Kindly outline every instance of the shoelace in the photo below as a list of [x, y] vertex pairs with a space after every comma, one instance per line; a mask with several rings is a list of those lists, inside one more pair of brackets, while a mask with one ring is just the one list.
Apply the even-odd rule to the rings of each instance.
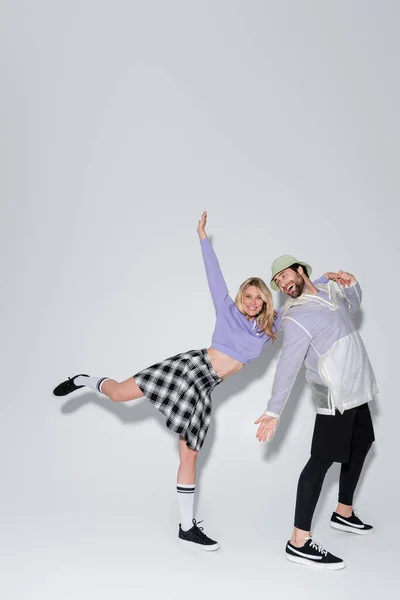
[[192, 522], [194, 526], [198, 531], [201, 536], [203, 537], [207, 537], [205, 533], [204, 534], [204, 529], [203, 527], [199, 527], [199, 524], [203, 522], [203, 520], [199, 521], [196, 521], [193, 517]]
[[194, 518], [192, 520], [193, 525], [198, 529], [201, 531], [204, 531], [204, 528], [203, 527], [199, 527], [199, 524], [203, 522], [203, 520], [199, 521], [195, 521], [197, 520]]
[[327, 554], [327, 550], [323, 548], [321, 544], [311, 538], [308, 539], [312, 540], [310, 542], [310, 547], [315, 549], [320, 553], [326, 556]]
[[353, 510], [352, 517], [356, 517], [355, 518], [359, 523], [360, 524], [364, 525], [364, 523], [360, 517], [359, 517], [358, 513], [354, 508]]
[[352, 519], [350, 518], [354, 517], [360, 521], [361, 522], [362, 522], [355, 509], [353, 509], [352, 514], [350, 517], [342, 517], [346, 519]]

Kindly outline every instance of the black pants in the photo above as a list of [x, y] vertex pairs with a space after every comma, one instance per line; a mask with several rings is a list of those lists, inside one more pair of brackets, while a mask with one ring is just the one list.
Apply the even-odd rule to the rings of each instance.
[[[298, 484], [295, 514], [295, 519], [294, 523], [295, 527], [310, 532], [313, 515], [318, 501], [325, 476], [333, 461], [321, 458], [312, 455], [300, 476]], [[342, 463], [339, 487], [339, 502], [346, 505], [352, 505], [353, 501], [353, 497], [363, 466], [365, 459], [372, 444], [356, 446], [351, 447], [350, 459], [348, 463]]]

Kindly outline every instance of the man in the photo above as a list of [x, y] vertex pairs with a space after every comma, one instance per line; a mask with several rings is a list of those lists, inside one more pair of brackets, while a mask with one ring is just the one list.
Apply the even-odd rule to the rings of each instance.
[[312, 267], [286, 254], [275, 260], [272, 266], [271, 287], [290, 296], [282, 309], [283, 345], [274, 380], [271, 397], [264, 415], [255, 422], [259, 425], [256, 437], [261, 441], [271, 439], [303, 361], [306, 366], [306, 378], [311, 387], [317, 413], [311, 449], [311, 456], [300, 476], [298, 485], [293, 535], [286, 546], [286, 557], [291, 561], [326, 569], [340, 569], [345, 567], [344, 561], [328, 552], [311, 538], [311, 523], [325, 475], [334, 461], [342, 463], [340, 478], [338, 505], [331, 518], [331, 526], [340, 530], [363, 535], [373, 533], [373, 528], [363, 523], [353, 512], [353, 496], [367, 454], [374, 440], [374, 432], [368, 403], [377, 393], [375, 378], [363, 342], [352, 321], [352, 317], [360, 308], [362, 290], [352, 274], [343, 272], [326, 274], [330, 281], [326, 284], [313, 285], [309, 278]]

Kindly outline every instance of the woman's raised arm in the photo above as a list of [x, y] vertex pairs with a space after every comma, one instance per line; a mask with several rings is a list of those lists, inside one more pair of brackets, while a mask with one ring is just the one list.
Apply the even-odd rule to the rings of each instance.
[[207, 220], [207, 212], [204, 212], [199, 220], [197, 230], [200, 240], [204, 263], [208, 282], [215, 308], [217, 309], [222, 305], [229, 293], [218, 260], [209, 240], [206, 233], [205, 228]]

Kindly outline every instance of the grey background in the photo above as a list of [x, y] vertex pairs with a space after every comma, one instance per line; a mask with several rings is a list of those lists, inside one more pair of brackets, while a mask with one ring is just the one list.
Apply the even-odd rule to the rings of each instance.
[[[2, 1], [0, 15], [2, 161], [1, 194], [2, 355], [0, 540], [2, 597], [59, 600], [147, 598], [216, 597], [242, 598], [246, 595], [309, 598], [372, 598], [393, 588], [398, 529], [398, 358], [399, 86], [399, 4], [394, 1], [146, 1]], [[377, 439], [355, 500], [363, 518], [376, 526], [376, 536], [353, 539], [329, 529], [329, 515], [335, 505], [338, 468], [329, 472], [314, 524], [315, 537], [346, 560], [349, 568], [339, 574], [314, 573], [286, 562], [282, 551], [290, 533], [298, 474], [308, 457], [314, 411], [301, 373], [273, 443], [258, 444], [253, 423], [266, 407], [279, 351], [279, 343], [215, 391], [214, 422], [200, 459], [197, 515], [222, 546], [218, 553], [203, 555], [180, 548], [176, 542], [178, 516], [175, 488], [178, 443], [146, 400], [117, 406], [91, 392], [61, 402], [50, 395], [55, 384], [78, 371], [121, 379], [169, 355], [210, 344], [214, 318], [196, 233], [197, 218], [205, 208], [209, 213], [209, 230], [232, 296], [244, 279], [255, 274], [268, 280], [271, 259], [290, 252], [313, 264], [315, 276], [340, 267], [356, 274], [364, 290], [363, 314], [359, 323], [382, 393], [373, 408]]]

